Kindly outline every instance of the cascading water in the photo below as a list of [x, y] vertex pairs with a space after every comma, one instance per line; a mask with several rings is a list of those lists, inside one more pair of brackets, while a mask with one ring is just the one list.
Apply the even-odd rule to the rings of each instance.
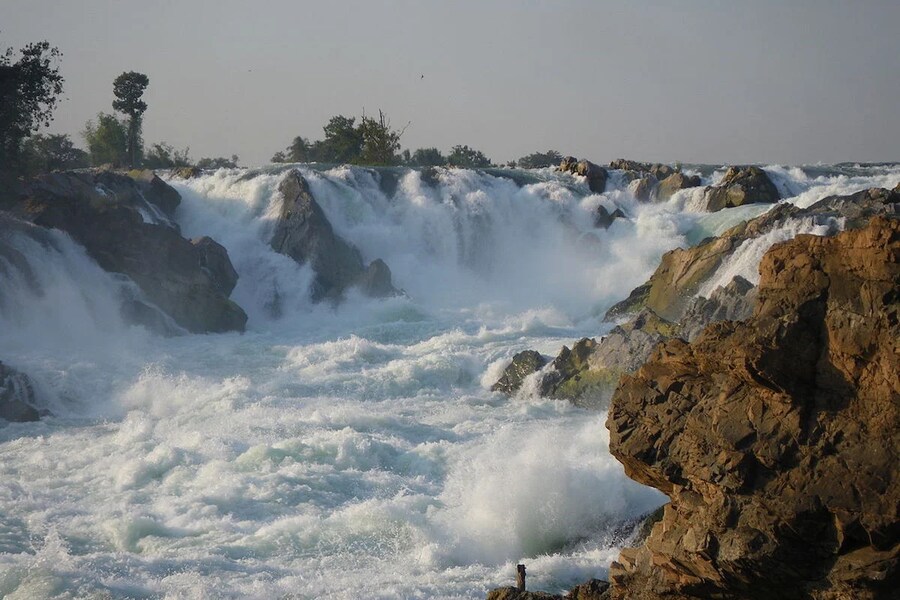
[[[163, 338], [124, 323], [117, 307], [133, 287], [101, 270], [62, 232], [15, 232], [0, 240], [0, 359], [30, 375], [54, 416], [35, 423], [0, 425], [0, 596], [8, 598], [482, 598], [489, 587], [511, 583], [515, 563], [525, 560], [533, 589], [561, 589], [604, 572], [623, 540], [623, 525], [663, 503], [664, 497], [627, 479], [608, 451], [604, 412], [589, 412], [524, 391], [511, 399], [487, 391], [513, 353], [529, 347], [550, 355], [579, 337], [604, 333], [598, 315], [648, 278], [666, 249], [691, 244], [769, 208], [756, 205], [709, 214], [698, 211], [690, 189], [661, 204], [638, 204], [622, 187], [592, 196], [582, 181], [550, 171], [506, 172], [322, 169], [299, 166], [336, 232], [357, 246], [367, 262], [381, 257], [406, 295], [375, 301], [352, 293], [339, 307], [307, 299], [313, 272], [269, 248], [279, 204], [280, 170], [220, 171], [187, 181], [170, 181], [184, 198], [176, 216], [185, 236], [210, 235], [226, 247], [240, 278], [231, 297], [249, 313], [248, 332]], [[826, 195], [897, 183], [897, 167], [806, 170], [766, 167], [783, 194], [804, 207]], [[796, 222], [753, 242], [724, 263], [714, 279], [726, 282], [735, 274], [752, 275], [763, 251], [778, 239], [842, 224]], [[627, 213], [607, 230], [594, 229], [594, 212], [599, 204]]]

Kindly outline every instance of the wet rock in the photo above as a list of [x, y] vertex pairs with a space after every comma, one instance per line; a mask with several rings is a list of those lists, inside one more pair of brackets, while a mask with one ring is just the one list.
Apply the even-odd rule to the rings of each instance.
[[659, 202], [664, 202], [670, 199], [676, 192], [681, 190], [700, 186], [701, 182], [700, 177], [696, 175], [688, 176], [680, 172], [676, 172], [661, 180], [656, 190], [655, 196], [655, 200]]
[[648, 202], [654, 195], [655, 190], [658, 183], [655, 177], [649, 175], [640, 177], [631, 182], [629, 186], [629, 190], [637, 201]]
[[214, 284], [226, 297], [230, 295], [237, 283], [239, 277], [231, 262], [227, 250], [220, 244], [208, 236], [204, 236], [190, 240], [197, 250], [200, 267], [208, 274]]
[[632, 172], [640, 176], [648, 174], [658, 180], [662, 180], [677, 172], [674, 168], [668, 165], [657, 163], [646, 163], [624, 159], [617, 159], [609, 162], [609, 169], [616, 169], [628, 172]]
[[563, 596], [542, 592], [520, 591], [515, 587], [510, 586], [492, 590], [486, 595], [486, 600], [563, 600]]
[[594, 227], [598, 228], [607, 229], [616, 218], [624, 218], [626, 217], [625, 213], [620, 210], [622, 209], [616, 208], [611, 214], [603, 205], [599, 205], [595, 213]]
[[743, 243], [786, 225], [790, 220], [809, 219], [818, 224], [829, 226], [828, 235], [837, 234], [836, 219], [843, 220], [845, 228], [863, 227], [875, 215], [900, 215], [900, 195], [881, 188], [873, 188], [850, 195], [827, 197], [807, 208], [800, 208], [786, 203], [778, 204], [761, 216], [733, 227], [717, 237], [708, 238], [691, 248], [673, 250], [665, 254], [656, 270], [648, 281], [631, 292], [627, 299], [611, 307], [603, 320], [616, 320], [646, 306], [665, 319], [674, 322], [679, 322], [687, 307], [701, 287], [734, 252]]
[[36, 398], [32, 383], [26, 375], [6, 365], [0, 360], [0, 419], [15, 422], [26, 422], [39, 420], [41, 414], [36, 407]]
[[177, 167], [171, 171], [172, 176], [181, 179], [190, 179], [198, 177], [202, 175], [203, 171], [201, 168], [194, 166]]
[[491, 391], [498, 391], [512, 396], [521, 386], [526, 377], [540, 370], [546, 365], [547, 361], [541, 354], [533, 350], [526, 350], [515, 354], [510, 365], [506, 367], [503, 374], [499, 380], [491, 386]]
[[756, 287], [751, 283], [742, 277], [736, 276], [731, 282], [714, 290], [708, 298], [700, 296], [694, 298], [688, 306], [680, 322], [680, 336], [690, 342], [710, 323], [726, 320], [742, 321], [750, 317], [755, 306], [756, 294]]
[[[126, 174], [134, 181], [145, 199], [159, 208], [167, 217], [172, 218], [181, 201], [181, 197], [179, 193], [160, 178], [151, 170], [132, 170]], [[113, 183], [112, 188], [115, 184], [107, 178], [107, 183]]]
[[590, 191], [594, 193], [603, 193], [605, 190], [608, 174], [607, 170], [600, 166], [590, 161], [584, 159], [578, 160], [570, 156], [566, 156], [560, 163], [559, 170], [581, 176], [586, 178]]
[[608, 600], [609, 582], [597, 579], [592, 579], [573, 588], [565, 595], [558, 595], [545, 592], [520, 591], [514, 587], [505, 587], [492, 590], [487, 594], [487, 600]]
[[167, 189], [178, 195], [161, 180], [142, 173], [138, 179], [110, 171], [57, 172], [38, 177], [27, 183], [19, 197], [5, 200], [2, 207], [21, 218], [43, 228], [55, 228], [65, 232], [85, 248], [88, 254], [104, 270], [125, 275], [139, 287], [144, 297], [164, 311], [181, 327], [190, 332], [242, 331], [247, 319], [243, 310], [223, 294], [207, 271], [200, 264], [200, 252], [191, 242], [181, 237], [179, 230], [164, 213], [176, 205]]
[[335, 233], [323, 211], [313, 196], [306, 180], [297, 169], [292, 169], [283, 176], [278, 188], [284, 200], [270, 245], [275, 251], [289, 256], [299, 263], [311, 265], [316, 274], [311, 293], [313, 301], [340, 300], [348, 287], [360, 285], [364, 292], [379, 296], [395, 295], [399, 293], [389, 281], [390, 271], [382, 261], [366, 267], [358, 250]]
[[761, 261], [758, 297], [752, 317], [744, 323], [726, 321], [707, 327], [692, 344], [674, 338], [657, 348], [650, 360], [633, 375], [623, 377], [612, 401], [607, 423], [611, 450], [633, 479], [663, 491], [672, 501], [642, 547], [624, 550], [610, 568], [611, 598], [850, 598], [867, 600], [890, 597], [900, 581], [900, 477], [895, 464], [900, 451], [900, 378], [900, 220], [877, 216], [865, 227], [826, 237], [804, 235], [772, 247]]
[[724, 208], [735, 207], [755, 203], [774, 203], [780, 199], [780, 194], [765, 172], [758, 167], [752, 166], [745, 167], [730, 167], [722, 180], [718, 185], [707, 188], [707, 211], [714, 212]]

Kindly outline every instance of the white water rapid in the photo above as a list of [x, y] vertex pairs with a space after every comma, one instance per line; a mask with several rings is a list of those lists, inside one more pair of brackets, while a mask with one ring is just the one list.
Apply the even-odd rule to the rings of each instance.
[[[550, 355], [581, 337], [601, 335], [611, 327], [599, 321], [606, 309], [648, 278], [667, 249], [692, 244], [770, 208], [758, 205], [709, 214], [697, 211], [690, 189], [661, 204], [637, 203], [624, 188], [592, 196], [583, 181], [548, 170], [490, 173], [439, 169], [434, 181], [411, 169], [300, 168], [336, 232], [359, 248], [366, 262], [382, 257], [407, 296], [375, 300], [352, 295], [338, 307], [308, 301], [312, 271], [271, 250], [268, 244], [279, 207], [278, 169], [217, 171], [193, 180], [170, 180], [183, 199], [176, 216], [185, 237], [209, 235], [225, 246], [241, 278], [231, 297], [250, 315], [246, 333], [160, 337], [122, 321], [116, 308], [131, 284], [102, 271], [64, 233], [49, 232], [44, 243], [15, 231], [0, 240], [26, 257], [32, 276], [8, 260], [0, 270], [0, 360], [30, 375], [52, 416], [35, 423], [0, 423], [0, 597], [15, 600], [41, 598], [142, 599], [483, 598], [489, 588], [513, 583], [517, 561], [528, 564], [529, 588], [559, 591], [592, 577], [603, 577], [637, 518], [664, 503], [664, 496], [629, 480], [609, 453], [604, 413], [539, 398], [527, 390], [512, 398], [488, 391], [514, 353], [529, 347]], [[800, 169], [766, 167], [787, 200], [805, 207], [825, 195], [896, 184], [900, 170], [893, 168]], [[799, 223], [737, 253], [716, 277], [751, 276], [768, 244], [822, 226]], [[627, 213], [607, 230], [594, 229], [593, 214], [599, 204]]]

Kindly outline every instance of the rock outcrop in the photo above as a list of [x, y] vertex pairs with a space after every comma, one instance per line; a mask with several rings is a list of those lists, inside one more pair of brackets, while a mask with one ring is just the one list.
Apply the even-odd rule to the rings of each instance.
[[713, 212], [724, 208], [735, 207], [755, 203], [775, 203], [781, 198], [777, 189], [763, 170], [756, 166], [738, 167], [733, 166], [728, 169], [723, 179], [718, 185], [707, 188], [706, 198], [708, 211]]
[[661, 180], [656, 189], [655, 200], [659, 202], [664, 202], [670, 199], [674, 193], [681, 190], [701, 186], [701, 178], [697, 175], [688, 176], [680, 172], [676, 172]]
[[668, 165], [657, 163], [646, 163], [624, 159], [617, 159], [609, 163], [609, 168], [625, 171], [632, 172], [639, 176], [647, 174], [660, 181], [676, 173], [676, 169]]
[[590, 161], [584, 159], [578, 160], [571, 156], [563, 157], [558, 169], [563, 172], [568, 172], [586, 178], [590, 191], [594, 193], [604, 193], [608, 177], [608, 173], [606, 169]]
[[602, 205], [599, 205], [595, 213], [594, 226], [597, 228], [606, 229], [610, 227], [615, 219], [620, 218], [626, 218], [625, 214], [621, 209], [617, 208], [611, 213]]
[[751, 319], [743, 323], [726, 321], [707, 327], [691, 345], [677, 338], [662, 345], [635, 375], [623, 377], [609, 411], [610, 449], [633, 479], [663, 491], [672, 500], [642, 548], [624, 550], [611, 568], [612, 598], [753, 598], [862, 599], [889, 598], [900, 586], [900, 477], [896, 468], [900, 447], [900, 220], [875, 216], [866, 227], [827, 237], [804, 235], [772, 247], [762, 259], [757, 303]]
[[[109, 171], [56, 172], [41, 176], [27, 183], [17, 197], [3, 199], [0, 206], [17, 217], [44, 228], [55, 228], [65, 232], [85, 248], [89, 256], [107, 271], [124, 274], [137, 284], [144, 296], [168, 315], [181, 327], [191, 332], [243, 331], [248, 316], [222, 292], [221, 284], [201, 262], [207, 254], [180, 235], [178, 228], [170, 219], [180, 199], [176, 191], [150, 172], [134, 172], [132, 177]], [[230, 263], [223, 247], [218, 258], [220, 263]], [[139, 315], [146, 311], [127, 309], [124, 314]]]
[[277, 252], [289, 256], [301, 264], [309, 263], [315, 272], [315, 278], [310, 295], [314, 301], [339, 300], [348, 288], [357, 286], [370, 296], [383, 297], [400, 294], [391, 284], [391, 274], [387, 265], [379, 259], [365, 267], [359, 251], [335, 233], [331, 224], [312, 194], [307, 181], [297, 169], [291, 169], [284, 176], [279, 185], [279, 191], [283, 198], [282, 208], [271, 242], [271, 247]]
[[514, 394], [521, 386], [526, 377], [538, 371], [546, 365], [547, 361], [541, 354], [533, 350], [525, 350], [514, 355], [511, 363], [506, 368], [500, 379], [491, 387], [491, 391], [498, 391], [510, 395]]
[[504, 587], [491, 590], [488, 594], [486, 600], [608, 600], [609, 583], [598, 579], [592, 579], [573, 588], [566, 595], [560, 595], [537, 591], [521, 591], [514, 587]]
[[197, 250], [200, 267], [205, 271], [219, 291], [226, 297], [230, 295], [237, 283], [239, 277], [230, 260], [226, 248], [208, 236], [204, 236], [190, 240]]
[[15, 422], [26, 422], [38, 420], [42, 415], [36, 407], [36, 398], [32, 383], [26, 375], [0, 362], [0, 419]]
[[603, 319], [617, 320], [646, 306], [668, 321], [679, 322], [691, 300], [723, 263], [743, 243], [786, 225], [791, 220], [808, 219], [817, 224], [829, 225], [831, 234], [838, 232], [837, 219], [842, 220], [846, 229], [864, 226], [874, 215], [900, 215], [900, 194], [881, 188], [873, 188], [846, 196], [834, 196], [823, 199], [807, 208], [801, 208], [785, 203], [777, 205], [761, 216], [733, 227], [717, 237], [708, 238], [692, 248], [672, 250], [664, 255], [657, 269], [646, 283], [632, 291], [628, 298], [610, 308]]

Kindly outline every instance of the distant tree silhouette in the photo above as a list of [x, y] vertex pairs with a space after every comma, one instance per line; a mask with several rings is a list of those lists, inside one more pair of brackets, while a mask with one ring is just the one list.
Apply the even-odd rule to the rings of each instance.
[[132, 72], [124, 72], [115, 79], [113, 85], [116, 98], [112, 105], [114, 109], [125, 114], [128, 118], [127, 153], [129, 157], [132, 169], [138, 164], [140, 131], [142, 114], [147, 110], [147, 104], [140, 99], [149, 83], [149, 78], [142, 73]]
[[97, 116], [95, 123], [92, 119], [86, 123], [82, 134], [87, 144], [91, 164], [97, 166], [105, 164], [111, 164], [115, 166], [122, 166], [128, 163], [128, 134], [126, 125], [112, 115], [100, 112]]
[[20, 58], [13, 63], [13, 48], [0, 52], [0, 167], [16, 167], [20, 158], [23, 140], [42, 126], [49, 126], [63, 88], [64, 79], [59, 73], [58, 66], [53, 65], [62, 55], [56, 47], [51, 47], [47, 41], [28, 43], [20, 52]]
[[407, 162], [412, 166], [441, 166], [447, 164], [447, 158], [436, 148], [420, 148], [414, 151]]
[[470, 148], [466, 145], [458, 145], [453, 147], [447, 158], [447, 162], [452, 166], [470, 168], [479, 168], [490, 167], [492, 163], [490, 159], [480, 151]]
[[561, 153], [555, 150], [549, 150], [543, 153], [539, 152], [532, 153], [517, 160], [518, 167], [526, 169], [541, 168], [559, 165], [563, 157]]

